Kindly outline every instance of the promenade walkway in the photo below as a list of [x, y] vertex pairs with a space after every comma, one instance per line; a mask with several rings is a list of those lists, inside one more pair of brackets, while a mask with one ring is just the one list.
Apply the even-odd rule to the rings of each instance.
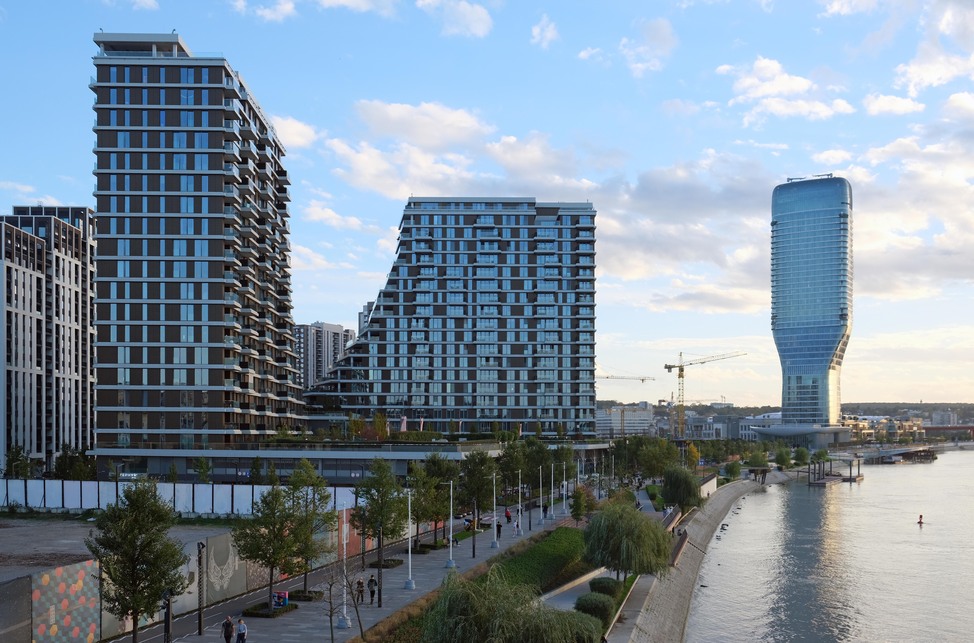
[[[386, 549], [385, 558], [401, 558], [405, 561], [400, 567], [382, 570], [383, 606], [370, 605], [368, 591], [359, 612], [366, 635], [370, 627], [439, 587], [450, 570], [447, 566], [450, 555], [449, 548], [412, 556], [412, 578], [416, 589], [405, 590], [409, 570], [406, 552], [406, 542], [402, 541]], [[298, 609], [273, 619], [244, 618], [249, 628], [248, 643], [306, 643], [310, 641], [331, 641], [326, 601], [300, 602]], [[236, 621], [245, 607], [264, 601], [268, 592], [265, 588], [204, 609], [203, 636], [197, 634], [198, 612], [182, 616], [175, 620], [173, 641], [223, 643], [220, 633], [220, 624], [228, 614]], [[467, 538], [452, 548], [456, 571], [462, 573], [488, 560], [541, 530], [536, 511], [533, 517], [533, 529], [529, 531], [525, 520], [522, 536], [513, 536], [513, 525], [502, 521], [502, 536], [497, 540], [498, 548], [492, 548], [493, 534], [489, 531], [479, 532], [476, 537], [476, 557], [473, 557], [473, 538]], [[335, 642], [345, 642], [361, 635], [350, 593], [347, 598], [347, 615], [351, 628], [338, 630], [336, 616]], [[367, 567], [363, 572], [360, 554], [347, 560], [348, 572], [353, 579], [360, 576], [365, 580], [378, 570]], [[162, 626], [155, 626], [140, 633], [140, 643], [163, 643]], [[543, 529], [549, 531], [560, 525], [574, 525], [574, 520], [562, 515], [560, 504], [554, 519], [546, 521]], [[308, 587], [319, 588], [330, 571], [331, 566], [312, 572]], [[292, 591], [303, 586], [302, 577], [275, 584], [275, 591]], [[367, 561], [373, 561], [377, 555], [373, 552], [366, 556]], [[459, 522], [453, 526], [456, 534], [463, 528]], [[335, 586], [340, 603], [341, 590]]]

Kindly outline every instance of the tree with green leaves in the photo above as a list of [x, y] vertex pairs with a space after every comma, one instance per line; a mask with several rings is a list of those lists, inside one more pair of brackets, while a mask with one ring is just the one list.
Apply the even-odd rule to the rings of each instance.
[[381, 441], [385, 440], [389, 438], [388, 419], [384, 412], [376, 411], [373, 416], [372, 421], [372, 427], [376, 440]]
[[260, 457], [254, 457], [251, 463], [249, 477], [251, 485], [262, 485], [264, 480], [263, 467]]
[[830, 458], [829, 453], [827, 449], [820, 449], [815, 451], [811, 458], [812, 462], [827, 462]]
[[[552, 461], [552, 455], [546, 444], [534, 437], [529, 437], [524, 441], [525, 445], [525, 457], [527, 468], [522, 478], [524, 483], [527, 484], [532, 491], [531, 496], [538, 490], [539, 478], [539, 471], [544, 474], [544, 480], [549, 480], [547, 473], [550, 469], [550, 465]], [[542, 484], [542, 488], [546, 485]]]
[[810, 456], [808, 449], [804, 447], [798, 447], [795, 451], [795, 457], [794, 455], [795, 464], [800, 467], [808, 464]]
[[31, 469], [31, 463], [26, 453], [21, 445], [13, 445], [8, 449], [5, 457], [6, 461], [4, 472], [4, 477], [8, 479], [26, 479], [30, 477]]
[[696, 470], [700, 460], [700, 452], [695, 443], [689, 442], [686, 449], [686, 457], [685, 466], [692, 471]]
[[194, 464], [197, 474], [198, 482], [202, 484], [206, 484], [210, 483], [211, 465], [209, 459], [203, 456], [200, 456], [195, 460]]
[[776, 450], [775, 459], [775, 463], [782, 468], [790, 468], [792, 465], [791, 450], [785, 447], [780, 447]]
[[751, 452], [748, 458], [748, 464], [752, 467], [768, 467], [768, 461], [766, 452], [762, 447], [758, 447], [753, 451]]
[[480, 516], [485, 509], [492, 508], [493, 504], [493, 476], [497, 471], [496, 461], [485, 451], [475, 451], [466, 455], [460, 466], [460, 494], [463, 502], [476, 506], [475, 525], [479, 526]]
[[295, 535], [298, 541], [299, 554], [303, 563], [304, 591], [308, 593], [308, 574], [315, 560], [332, 548], [322, 536], [329, 533], [335, 529], [337, 518], [336, 512], [330, 507], [331, 497], [326, 480], [320, 476], [308, 459], [303, 458], [296, 464], [288, 483], [287, 492], [296, 514], [296, 524]]
[[178, 469], [176, 463], [172, 462], [170, 465], [167, 475], [167, 482], [174, 484], [178, 482], [179, 476]]
[[434, 452], [428, 454], [423, 464], [426, 474], [437, 481], [437, 491], [438, 501], [434, 503], [437, 510], [434, 520], [442, 522], [442, 539], [446, 539], [447, 520], [452, 518], [451, 513], [449, 483], [453, 482], [454, 487], [458, 486], [460, 471], [459, 464], [453, 460], [448, 460], [438, 453]]
[[97, 469], [94, 457], [86, 455], [83, 451], [64, 445], [55, 459], [54, 466], [54, 477], [63, 480], [97, 480]]
[[587, 494], [582, 486], [576, 486], [571, 497], [570, 504], [571, 516], [576, 520], [576, 526], [585, 515], [589, 508]]
[[410, 490], [411, 498], [411, 503], [412, 521], [417, 524], [428, 522], [434, 522], [449, 512], [449, 508], [443, 506], [442, 495], [438, 488], [439, 480], [428, 474], [423, 464], [415, 461], [411, 466], [411, 471], [407, 479], [407, 485]]
[[266, 567], [269, 574], [267, 609], [270, 613], [273, 609], [273, 588], [276, 570], [290, 575], [301, 570], [303, 563], [298, 526], [299, 518], [293, 504], [279, 485], [274, 485], [256, 501], [252, 516], [239, 518], [232, 530], [233, 541], [240, 557]]
[[732, 481], [740, 479], [741, 469], [741, 465], [739, 461], [735, 460], [733, 461], [729, 461], [725, 463], [724, 467], [726, 475]]
[[663, 574], [668, 569], [671, 545], [670, 536], [658, 522], [645, 515], [628, 502], [610, 502], [591, 518], [584, 532], [585, 546], [585, 559], [595, 565], [606, 567], [616, 572], [617, 580], [621, 574]]
[[117, 503], [109, 505], [95, 520], [96, 534], [93, 530], [84, 541], [92, 555], [99, 563], [102, 576], [109, 581], [102, 585], [102, 600], [107, 610], [119, 619], [131, 615], [133, 623], [132, 642], [137, 643], [139, 622], [143, 616], [155, 614], [165, 593], [174, 596], [183, 592], [188, 584], [182, 569], [189, 559], [180, 543], [168, 536], [169, 529], [176, 524], [178, 516], [171, 506], [159, 497], [155, 483], [146, 479], [125, 486]]
[[520, 440], [513, 440], [504, 444], [501, 454], [497, 460], [498, 469], [503, 489], [517, 488], [519, 472], [521, 472], [522, 482], [527, 474], [527, 466], [525, 442]]
[[647, 478], [657, 478], [662, 476], [667, 467], [678, 464], [680, 456], [679, 449], [673, 442], [660, 438], [653, 438], [639, 450], [637, 456], [643, 476]]
[[351, 522], [363, 537], [377, 539], [378, 563], [378, 607], [382, 608], [382, 592], [383, 546], [386, 538], [400, 536], [406, 527], [407, 519], [407, 500], [402, 488], [389, 463], [381, 458], [374, 458], [370, 468], [370, 474], [356, 485], [356, 494], [360, 501], [351, 514]]
[[423, 621], [422, 640], [426, 643], [453, 643], [457, 641], [489, 641], [499, 643], [519, 643], [523, 641], [545, 641], [551, 643], [597, 643], [602, 632], [601, 623], [595, 618], [576, 612], [566, 612], [555, 609], [538, 600], [535, 590], [530, 586], [509, 581], [500, 565], [494, 565], [478, 580], [468, 580], [457, 574], [448, 575]]
[[700, 482], [697, 476], [683, 467], [670, 467], [664, 471], [663, 478], [662, 494], [667, 503], [679, 505], [684, 513], [692, 507], [699, 506], [701, 502], [700, 489]]

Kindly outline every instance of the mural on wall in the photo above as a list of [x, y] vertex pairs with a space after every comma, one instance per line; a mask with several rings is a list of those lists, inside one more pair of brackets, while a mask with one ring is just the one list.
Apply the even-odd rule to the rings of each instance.
[[31, 575], [31, 608], [34, 643], [82, 642], [91, 643], [100, 639], [99, 565], [96, 561], [91, 560], [80, 563], [56, 568], [51, 571]]
[[240, 559], [232, 542], [232, 534], [228, 533], [207, 539], [207, 551], [206, 574], [207, 590], [206, 597], [209, 602], [217, 602], [246, 592], [248, 588], [246, 563]]

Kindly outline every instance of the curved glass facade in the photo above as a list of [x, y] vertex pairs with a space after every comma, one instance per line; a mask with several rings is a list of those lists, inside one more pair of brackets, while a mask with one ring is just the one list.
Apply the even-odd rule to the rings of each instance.
[[840, 418], [840, 371], [851, 328], [852, 314], [852, 193], [850, 184], [844, 178], [829, 178], [793, 181], [777, 186], [772, 195], [771, 249], [772, 330], [782, 369], [782, 421], [786, 424], [836, 425]]

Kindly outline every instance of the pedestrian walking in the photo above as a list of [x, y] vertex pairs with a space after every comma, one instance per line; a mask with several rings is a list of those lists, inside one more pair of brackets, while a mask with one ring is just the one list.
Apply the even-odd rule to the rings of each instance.
[[227, 615], [225, 620], [221, 623], [221, 632], [224, 639], [226, 643], [231, 643], [232, 638], [234, 633], [234, 624], [230, 615]]
[[543, 517], [546, 518], [547, 518], [548, 508], [549, 508], [547, 503], [545, 503], [542, 508], [543, 510]]
[[507, 523], [510, 524], [512, 521], [512, 516], [509, 506], [505, 511], [505, 515]]
[[364, 603], [364, 596], [365, 584], [362, 578], [360, 576], [356, 582], [355, 597], [352, 599], [360, 604]]
[[496, 524], [496, 534], [497, 538], [500, 538], [501, 534], [502, 527], [502, 523], [498, 521]]
[[369, 579], [367, 583], [370, 595], [370, 605], [374, 604], [376, 590], [378, 585], [377, 579], [376, 581], [374, 574], [372, 574]]
[[247, 639], [248, 630], [247, 626], [242, 618], [239, 618], [237, 624], [237, 634], [236, 643], [245, 643]]

